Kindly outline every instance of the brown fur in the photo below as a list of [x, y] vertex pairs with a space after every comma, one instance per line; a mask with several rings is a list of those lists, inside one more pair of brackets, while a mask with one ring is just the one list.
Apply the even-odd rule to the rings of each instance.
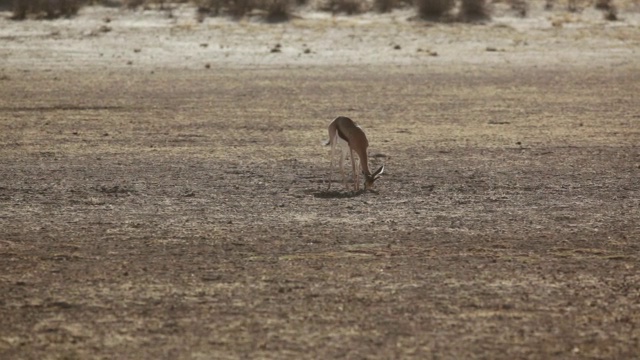
[[[369, 144], [364, 131], [352, 120], [344, 116], [340, 116], [333, 120], [328, 127], [329, 137], [329, 143], [332, 147], [331, 156], [331, 170], [329, 180], [329, 190], [331, 185], [331, 174], [333, 170], [334, 149], [336, 148], [339, 138], [343, 140], [348, 144], [352, 166], [354, 186], [355, 191], [359, 191], [359, 172], [356, 168], [354, 153], [357, 154], [362, 172], [365, 177], [364, 190], [372, 189], [375, 181], [384, 170], [384, 166], [382, 166], [372, 174], [369, 169], [367, 149]], [[344, 175], [343, 167], [344, 153], [341, 153], [340, 166], [344, 184], [347, 188]]]

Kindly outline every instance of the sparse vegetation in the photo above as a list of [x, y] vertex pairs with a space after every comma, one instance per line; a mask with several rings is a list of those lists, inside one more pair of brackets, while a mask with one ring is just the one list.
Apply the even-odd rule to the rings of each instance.
[[366, 10], [364, 2], [359, 0], [325, 0], [320, 6], [320, 10], [324, 11], [328, 11], [334, 13], [342, 13], [350, 15], [361, 13]]
[[244, 16], [252, 10], [254, 6], [254, 2], [251, 0], [229, 0], [227, 3], [227, 10], [230, 15], [236, 18], [240, 18]]
[[510, 0], [509, 2], [512, 10], [519, 16], [523, 18], [527, 16], [529, 9], [529, 4], [527, 0]]
[[477, 21], [482, 21], [490, 19], [490, 13], [489, 8], [487, 4], [487, 0], [461, 0], [461, 4], [459, 14], [459, 18], [463, 21], [468, 21], [472, 22]]
[[150, 8], [153, 6], [157, 6], [160, 9], [165, 9], [169, 5], [173, 3], [183, 3], [194, 2], [191, 0], [121, 0], [123, 6], [130, 9], [134, 9], [139, 7]]
[[43, 0], [13, 0], [13, 14], [12, 18], [16, 20], [22, 20], [31, 17], [37, 19], [52, 19], [60, 17], [70, 17], [76, 15], [79, 10], [86, 2], [86, 0], [59, 0], [55, 1]]
[[617, 13], [617, 7], [614, 5], [613, 0], [596, 0], [595, 4], [595, 8], [603, 11], [605, 20], [614, 21], [618, 20]]
[[289, 20], [291, 11], [291, 7], [292, 5], [290, 0], [262, 0], [260, 3], [260, 8], [266, 11], [265, 19], [270, 22], [279, 22]]
[[455, 5], [455, 0], [415, 0], [415, 4], [418, 15], [422, 18], [434, 20], [438, 20], [443, 18], [448, 15]]
[[11, 10], [12, 5], [12, 1], [10, 0], [0, 0], [0, 11], [6, 11]]
[[[13, 19], [50, 19], [75, 16], [83, 5], [120, 6], [129, 9], [175, 9], [175, 4], [188, 3], [196, 5], [196, 19], [201, 22], [208, 16], [228, 16], [238, 19], [248, 16], [263, 16], [267, 22], [278, 22], [290, 20], [295, 7], [309, 5], [309, 0], [0, 0], [0, 9], [13, 10]], [[457, 21], [470, 22], [485, 21], [491, 19], [492, 5], [494, 1], [506, 1], [517, 16], [526, 17], [529, 11], [529, 0], [316, 0], [310, 5], [321, 11], [351, 15], [357, 14], [372, 10], [382, 13], [390, 12], [394, 9], [413, 5], [419, 18], [435, 21]], [[614, 4], [614, 0], [595, 0], [587, 5], [586, 0], [566, 0], [565, 9], [570, 12], [579, 12], [587, 6], [592, 6], [603, 11], [604, 18], [611, 21], [618, 20], [618, 9]], [[557, 0], [544, 0], [544, 10], [552, 10]]]
[[374, 8], [379, 12], [384, 13], [389, 12], [395, 8], [397, 7], [398, 1], [396, 0], [374, 0]]
[[201, 0], [196, 3], [198, 7], [197, 10], [197, 20], [202, 21], [206, 15], [214, 16], [227, 15], [236, 18], [241, 18], [249, 14], [255, 10], [259, 10], [260, 14], [264, 15], [265, 20], [269, 22], [277, 22], [289, 20], [293, 4], [292, 0]]

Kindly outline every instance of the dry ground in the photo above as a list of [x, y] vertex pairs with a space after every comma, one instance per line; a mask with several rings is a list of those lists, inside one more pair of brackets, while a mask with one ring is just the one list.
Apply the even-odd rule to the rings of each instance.
[[[14, 23], [2, 20], [0, 108], [0, 359], [167, 358], [200, 359], [281, 358], [632, 359], [640, 353], [640, 147], [638, 26], [587, 23], [583, 28], [517, 29], [503, 25], [424, 25], [363, 18], [271, 25], [217, 21], [186, 29], [183, 23], [162, 23], [140, 34], [132, 24], [120, 24], [113, 13], [112, 30], [95, 35], [71, 21]], [[369, 135], [372, 165], [387, 164], [377, 192], [350, 194], [338, 182], [327, 192], [328, 150], [320, 145], [330, 119], [344, 114], [360, 122]], [[361, 34], [362, 52], [348, 50], [355, 38], [349, 34]], [[285, 38], [283, 53], [269, 53], [269, 47]], [[215, 38], [217, 30], [227, 31], [227, 49]], [[314, 48], [307, 61], [292, 49]], [[103, 10], [89, 9], [97, 26]], [[416, 51], [417, 46], [438, 52], [438, 57]], [[372, 37], [372, 27], [392, 30]], [[317, 39], [295, 38], [297, 30]], [[315, 33], [325, 25], [327, 41]], [[257, 41], [242, 31], [262, 33]], [[248, 48], [233, 48], [245, 39]], [[224, 58], [246, 59], [236, 64]]]

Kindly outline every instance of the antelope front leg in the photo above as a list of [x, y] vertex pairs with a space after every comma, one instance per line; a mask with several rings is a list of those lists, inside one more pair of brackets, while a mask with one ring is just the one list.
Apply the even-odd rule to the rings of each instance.
[[350, 153], [352, 168], [353, 173], [352, 178], [354, 182], [354, 191], [358, 192], [359, 188], [359, 176], [358, 172], [356, 168], [355, 158], [354, 153], [356, 153], [352, 150], [351, 149]]
[[349, 189], [346, 180], [346, 176], [344, 172], [344, 168], [345, 152], [344, 148], [341, 149], [340, 167], [343, 183], [343, 184], [347, 190]]
[[330, 154], [330, 167], [329, 182], [328, 186], [327, 191], [330, 190], [332, 181], [332, 176], [334, 165], [335, 152], [336, 144], [337, 139], [332, 139], [330, 138], [331, 145]]

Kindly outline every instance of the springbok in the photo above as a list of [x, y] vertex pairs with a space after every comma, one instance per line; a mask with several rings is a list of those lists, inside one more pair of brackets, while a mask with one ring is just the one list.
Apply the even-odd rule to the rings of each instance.
[[329, 177], [329, 184], [327, 190], [331, 187], [335, 150], [339, 144], [342, 148], [339, 166], [341, 171], [343, 182], [347, 190], [349, 190], [345, 177], [343, 165], [345, 156], [345, 151], [349, 150], [352, 166], [354, 186], [355, 191], [359, 191], [359, 172], [356, 167], [354, 153], [358, 155], [360, 167], [365, 177], [364, 188], [366, 190], [374, 188], [374, 181], [378, 179], [384, 170], [384, 164], [373, 173], [370, 172], [368, 165], [368, 154], [367, 156], [368, 141], [364, 132], [355, 122], [348, 118], [343, 116], [339, 116], [330, 123], [328, 129], [329, 139], [324, 145], [331, 145], [331, 167]]

